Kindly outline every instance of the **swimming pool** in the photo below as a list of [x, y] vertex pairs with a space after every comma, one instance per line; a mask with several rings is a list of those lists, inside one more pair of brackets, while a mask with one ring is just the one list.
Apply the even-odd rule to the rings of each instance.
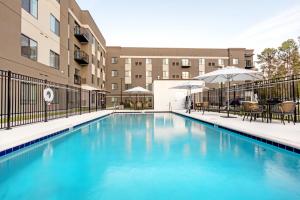
[[0, 159], [0, 200], [28, 199], [32, 200], [65, 199], [127, 199], [152, 199], [286, 199], [300, 199], [300, 156], [256, 141], [234, 133], [184, 117], [169, 113], [161, 114], [114, 114], [73, 130], [61, 136], [15, 153], [5, 158]]

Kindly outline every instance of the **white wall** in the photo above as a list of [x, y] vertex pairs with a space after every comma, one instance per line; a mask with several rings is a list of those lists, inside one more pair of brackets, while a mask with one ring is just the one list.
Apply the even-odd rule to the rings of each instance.
[[[187, 96], [187, 90], [177, 89], [169, 89], [171, 88], [182, 84], [186, 82], [193, 82], [198, 83], [202, 81], [200, 81], [194, 80], [196, 81], [178, 80], [155, 80], [153, 83], [154, 103], [154, 110], [159, 111], [169, 111], [169, 106], [171, 103], [172, 110], [184, 109], [186, 94]], [[196, 89], [198, 90], [193, 90], [192, 93], [200, 92], [202, 90], [200, 89]]]

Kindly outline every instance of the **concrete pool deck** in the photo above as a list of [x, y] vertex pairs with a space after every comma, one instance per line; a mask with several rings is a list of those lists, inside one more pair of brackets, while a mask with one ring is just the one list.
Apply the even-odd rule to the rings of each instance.
[[178, 110], [172, 112], [186, 116], [223, 127], [239, 132], [254, 136], [291, 147], [298, 149], [300, 149], [300, 124], [297, 122], [295, 126], [293, 123], [286, 123], [285, 125], [281, 123], [277, 120], [272, 120], [272, 123], [261, 122], [261, 119], [257, 119], [257, 121], [250, 121], [246, 119], [243, 121], [241, 116], [237, 116], [237, 118], [226, 118], [220, 117], [227, 115], [223, 113], [205, 112], [203, 116], [202, 112], [197, 112], [193, 111], [191, 114], [187, 114], [185, 110]]
[[13, 127], [12, 129], [8, 130], [0, 130], [0, 152], [17, 146], [43, 137], [51, 134], [57, 132], [73, 127], [77, 125], [82, 124], [107, 115], [113, 113], [113, 111], [105, 110], [101, 111], [83, 114], [81, 115], [71, 116], [67, 118], [62, 118], [53, 120], [49, 120], [47, 123], [43, 122], [26, 125], [17, 127]]

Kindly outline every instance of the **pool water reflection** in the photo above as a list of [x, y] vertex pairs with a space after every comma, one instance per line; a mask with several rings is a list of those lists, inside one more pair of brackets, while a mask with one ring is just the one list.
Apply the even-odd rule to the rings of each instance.
[[300, 157], [296, 155], [255, 141], [224, 130], [173, 114], [115, 114], [75, 130], [72, 133], [50, 142], [46, 142], [42, 145], [31, 150], [5, 160], [0, 161], [0, 199], [127, 199], [250, 199], [300, 199]]

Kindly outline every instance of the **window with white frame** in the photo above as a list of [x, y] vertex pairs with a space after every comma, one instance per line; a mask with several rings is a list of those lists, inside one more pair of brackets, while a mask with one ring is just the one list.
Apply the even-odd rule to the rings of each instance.
[[152, 59], [148, 58], [146, 60], [146, 64], [152, 64]]
[[182, 66], [189, 66], [190, 62], [189, 64], [189, 59], [182, 59], [181, 62], [182, 62]]
[[163, 79], [168, 79], [169, 77], [169, 72], [167, 71], [163, 71]]
[[233, 65], [238, 65], [239, 63], [239, 59], [235, 58], [233, 60]]
[[112, 83], [112, 90], [117, 90], [118, 88], [118, 84], [116, 83]]
[[201, 66], [205, 65], [205, 59], [204, 58], [200, 58], [199, 61], [199, 65]]
[[152, 71], [151, 70], [147, 70], [146, 73], [146, 77], [152, 77]]
[[112, 65], [113, 64], [117, 64], [117, 57], [112, 57], [111, 60]]
[[38, 18], [38, 0], [22, 0], [22, 8], [32, 15], [33, 17]]
[[224, 66], [224, 59], [218, 59], [218, 65], [220, 66]]
[[56, 69], [59, 69], [60, 62], [60, 58], [59, 54], [55, 53], [54, 51], [50, 50], [50, 66]]
[[131, 64], [131, 59], [130, 58], [126, 58], [125, 60], [125, 64]]
[[163, 59], [163, 65], [169, 65], [169, 59], [165, 58], [167, 59]]
[[55, 16], [51, 14], [50, 17], [50, 30], [58, 36], [60, 35], [60, 23], [56, 18]]
[[126, 70], [125, 73], [125, 77], [131, 77], [131, 71], [130, 70]]
[[189, 72], [182, 72], [182, 79], [189, 79]]
[[116, 70], [112, 70], [112, 77], [117, 77], [118, 75], [118, 71]]

